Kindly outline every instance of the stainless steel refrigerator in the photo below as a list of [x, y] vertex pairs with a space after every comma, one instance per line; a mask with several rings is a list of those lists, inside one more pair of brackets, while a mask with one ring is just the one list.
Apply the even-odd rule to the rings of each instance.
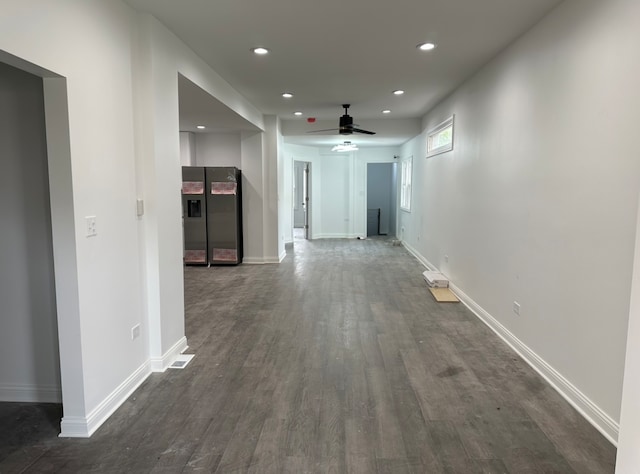
[[183, 167], [183, 205], [185, 250], [184, 259], [186, 264], [234, 265], [242, 262], [243, 254], [241, 183], [241, 171], [234, 167]]
[[182, 167], [182, 174], [183, 179], [182, 188], [183, 224], [184, 262], [187, 264], [208, 264], [207, 251], [207, 218], [206, 205], [207, 203], [205, 191], [205, 169], [201, 167]]

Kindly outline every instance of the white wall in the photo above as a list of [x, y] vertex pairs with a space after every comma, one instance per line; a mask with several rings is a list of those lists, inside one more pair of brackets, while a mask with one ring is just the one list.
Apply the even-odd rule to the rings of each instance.
[[293, 171], [295, 192], [293, 196], [293, 223], [294, 227], [304, 227], [304, 205], [303, 203], [305, 198], [304, 193], [304, 175], [306, 167], [305, 162], [295, 161], [293, 164]]
[[61, 402], [60, 363], [58, 347], [51, 222], [45, 125], [43, 82], [41, 78], [4, 64], [0, 63], [0, 176], [0, 214], [2, 221], [0, 228], [0, 327], [0, 360], [6, 361], [0, 365], [0, 401]]
[[[6, 0], [0, 12], [0, 59], [44, 76], [45, 108], [52, 210], [52, 222], [64, 416], [61, 433], [65, 436], [89, 436], [152, 370], [163, 370], [185, 346], [180, 211], [180, 152], [178, 124], [178, 73], [182, 74], [257, 127], [263, 129], [262, 114], [156, 20], [146, 14], [138, 14], [121, 2], [104, 1], [59, 0], [53, 8], [47, 0]], [[97, 216], [97, 237], [85, 236], [85, 216]], [[136, 216], [137, 198], [145, 199], [145, 216]], [[140, 323], [141, 337], [131, 340], [131, 329]], [[261, 148], [257, 147], [257, 165], [262, 174]], [[263, 214], [262, 194], [255, 204]]]
[[[138, 159], [142, 177], [142, 188], [148, 205], [144, 220], [145, 252], [149, 314], [150, 347], [152, 367], [156, 370], [163, 370], [186, 344], [184, 336], [184, 318], [181, 215], [180, 192], [180, 163], [178, 109], [178, 74], [185, 77], [259, 129], [264, 129], [262, 114], [250, 104], [200, 58], [154, 18], [146, 14], [138, 14], [136, 24], [139, 35], [141, 60], [136, 62], [139, 66], [137, 72], [137, 125], [139, 130]], [[262, 148], [250, 148], [252, 156], [242, 159], [243, 176], [262, 176]], [[252, 239], [262, 238], [255, 234], [248, 234], [245, 220], [245, 260], [263, 260], [263, 245], [253, 245]], [[243, 211], [245, 215], [262, 215], [262, 193], [255, 199], [247, 199], [247, 188], [243, 179]], [[263, 220], [251, 221], [251, 228], [260, 228]], [[147, 131], [147, 124], [153, 124]], [[260, 252], [256, 257], [254, 251]]]
[[[143, 292], [141, 284], [135, 202], [135, 181], [132, 94], [132, 21], [131, 10], [119, 2], [87, 2], [68, 0], [58, 1], [54, 9], [46, 0], [5, 1], [1, 13], [0, 48], [19, 58], [66, 78], [66, 82], [51, 82], [49, 92], [69, 97], [67, 104], [55, 104], [47, 97], [47, 115], [52, 125], [47, 124], [47, 130], [64, 129], [67, 119], [72, 139], [65, 139], [69, 147], [66, 161], [56, 158], [56, 150], [64, 150], [65, 138], [51, 135], [50, 159], [63, 171], [49, 169], [52, 203], [54, 254], [56, 258], [56, 282], [61, 348], [61, 365], [64, 408], [63, 433], [71, 435], [88, 434], [114, 407], [105, 400], [123, 383], [129, 389], [141, 380], [134, 376], [147, 359], [143, 338], [131, 341], [130, 328], [142, 320]], [[85, 236], [85, 216], [96, 216], [98, 235], [89, 239]], [[73, 208], [66, 195], [71, 189], [74, 195]], [[54, 109], [62, 113], [51, 117]], [[71, 222], [66, 221], [69, 213], [73, 216]]]
[[[402, 156], [414, 155], [413, 212], [400, 214], [407, 245], [446, 274], [474, 307], [519, 349], [613, 440], [617, 435], [623, 374], [640, 171], [635, 135], [640, 119], [640, 94], [636, 83], [640, 73], [640, 59], [634, 46], [640, 42], [637, 20], [640, 16], [640, 4], [631, 0], [566, 2], [429, 113], [422, 122], [427, 130], [455, 113], [455, 147], [453, 152], [425, 159], [424, 133], [403, 147]], [[513, 300], [521, 303], [521, 317], [512, 313]]]
[[262, 190], [263, 218], [263, 257], [264, 263], [279, 263], [284, 257], [284, 236], [280, 234], [278, 198], [278, 168], [280, 160], [280, 119], [274, 115], [264, 116], [265, 131], [262, 135], [262, 165], [263, 169]]
[[262, 199], [263, 193], [263, 182], [262, 155], [263, 151], [262, 134], [258, 133], [242, 132], [241, 136], [242, 176], [243, 233], [244, 251], [244, 263], [264, 263], [263, 257], [264, 253], [264, 220]]
[[241, 168], [241, 145], [240, 132], [234, 133], [199, 133], [195, 134], [195, 166], [224, 166]]
[[640, 205], [637, 222], [630, 312], [627, 338], [625, 370], [621, 411], [620, 434], [618, 440], [618, 447], [616, 465], [616, 472], [620, 474], [637, 474], [640, 466], [640, 405], [638, 401], [640, 397]]
[[293, 242], [293, 238], [294, 216], [292, 210], [294, 196], [292, 184], [294, 180], [294, 170], [292, 157], [287, 155], [285, 151], [285, 146], [281, 136], [280, 153], [280, 174], [282, 178], [278, 180], [278, 185], [282, 187], [279, 193], [279, 217], [281, 228], [281, 236], [283, 236], [285, 244], [289, 244]]
[[180, 132], [180, 148], [181, 166], [196, 166], [196, 135], [192, 132]]

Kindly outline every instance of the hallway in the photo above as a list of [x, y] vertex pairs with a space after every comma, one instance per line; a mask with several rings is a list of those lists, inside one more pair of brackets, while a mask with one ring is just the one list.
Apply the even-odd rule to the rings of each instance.
[[402, 247], [393, 246], [385, 239], [351, 240], [297, 241], [281, 265], [241, 265], [237, 267], [188, 267], [185, 271], [187, 352], [197, 354], [186, 368], [152, 375], [90, 439], [59, 439], [51, 436], [23, 436], [22, 442], [4, 431], [12, 416], [5, 403], [0, 411], [2, 422], [0, 472], [235, 472], [280, 473], [286, 472], [421, 473], [611, 473], [616, 449], [462, 304], [435, 304], [422, 278], [423, 267]]

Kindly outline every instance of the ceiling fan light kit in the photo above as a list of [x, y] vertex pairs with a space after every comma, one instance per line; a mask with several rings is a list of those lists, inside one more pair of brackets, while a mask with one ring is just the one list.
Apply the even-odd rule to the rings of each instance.
[[333, 131], [337, 131], [341, 135], [350, 135], [356, 133], [371, 135], [375, 135], [376, 132], [360, 129], [358, 125], [353, 123], [353, 118], [348, 114], [348, 110], [351, 104], [343, 104], [342, 106], [344, 109], [344, 113], [339, 119], [339, 127], [336, 129], [327, 129], [311, 131], [306, 133], [317, 133]]
[[345, 141], [343, 144], [339, 144], [334, 146], [330, 151], [339, 152], [358, 151], [358, 146], [349, 141]]

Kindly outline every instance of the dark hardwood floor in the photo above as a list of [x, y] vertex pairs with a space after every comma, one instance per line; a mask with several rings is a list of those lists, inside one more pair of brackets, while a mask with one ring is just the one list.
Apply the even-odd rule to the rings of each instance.
[[297, 241], [281, 265], [200, 268], [190, 267], [185, 270], [186, 328], [190, 352], [197, 355], [185, 369], [153, 374], [90, 439], [61, 439], [56, 436], [61, 409], [54, 405], [0, 404], [0, 473], [90, 472], [111, 473], [247, 472], [254, 473], [613, 473], [616, 449], [462, 304], [435, 304], [422, 279], [422, 266], [401, 247], [393, 246], [386, 239]]

